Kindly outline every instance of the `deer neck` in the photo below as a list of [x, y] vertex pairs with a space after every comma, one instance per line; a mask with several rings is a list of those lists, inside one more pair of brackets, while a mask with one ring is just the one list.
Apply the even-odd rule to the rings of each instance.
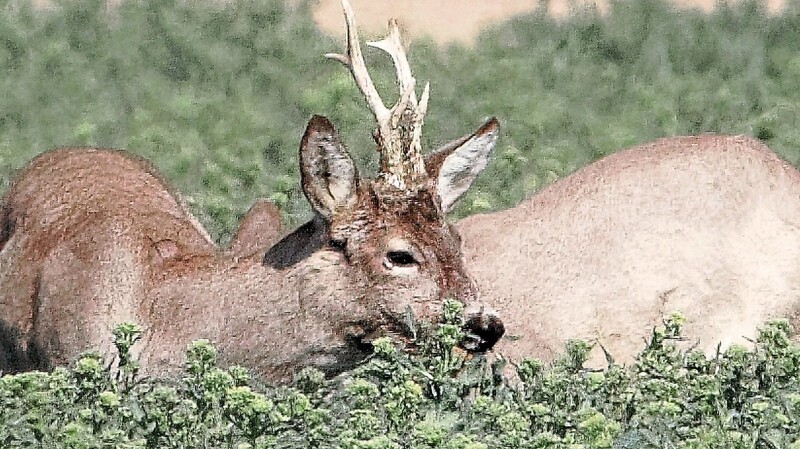
[[[147, 335], [143, 351], [144, 365], [153, 367], [156, 372], [176, 371], [180, 368], [187, 342], [204, 338], [215, 344], [222, 362], [233, 361], [246, 366], [262, 377], [273, 380], [284, 380], [301, 366], [311, 365], [331, 373], [351, 365], [366, 355], [363, 347], [348, 340], [346, 316], [366, 316], [366, 311], [353, 311], [362, 304], [345, 271], [343, 257], [335, 250], [316, 249], [301, 259], [274, 266], [260, 254], [241, 259], [222, 253], [196, 264], [184, 272], [175, 272], [154, 286], [149, 297], [152, 301], [148, 319], [151, 330]], [[297, 229], [302, 233], [311, 233], [313, 242], [318, 230], [313, 226]], [[283, 244], [295, 245], [308, 239], [284, 239]]]

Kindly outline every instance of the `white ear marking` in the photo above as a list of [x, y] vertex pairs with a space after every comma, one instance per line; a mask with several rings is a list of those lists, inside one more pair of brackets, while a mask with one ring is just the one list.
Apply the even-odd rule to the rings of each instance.
[[486, 166], [488, 162], [488, 156], [495, 145], [499, 134], [496, 120], [492, 120], [485, 125], [477, 132], [466, 140], [449, 154], [443, 161], [437, 177], [437, 192], [441, 200], [443, 211], [447, 212], [470, 187], [478, 175]]

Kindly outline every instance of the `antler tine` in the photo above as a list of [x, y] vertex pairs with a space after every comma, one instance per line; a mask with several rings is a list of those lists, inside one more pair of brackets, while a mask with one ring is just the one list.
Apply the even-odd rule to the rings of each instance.
[[421, 155], [421, 135], [423, 122], [429, 96], [429, 82], [425, 87], [419, 104], [415, 92], [415, 82], [406, 53], [402, 44], [399, 28], [396, 19], [391, 19], [388, 24], [389, 32], [386, 38], [379, 41], [366, 43], [371, 47], [380, 49], [389, 54], [393, 61], [401, 96], [399, 101], [390, 110], [393, 127], [400, 121], [402, 116], [408, 111], [411, 115], [411, 126], [413, 130], [408, 152], [405, 157], [407, 161], [406, 165], [413, 172], [412, 177], [425, 174], [424, 164]]
[[403, 105], [403, 100], [406, 96], [411, 104], [412, 108], [416, 108], [417, 104], [416, 95], [414, 91], [415, 83], [406, 54], [401, 41], [399, 28], [396, 19], [390, 19], [389, 24], [389, 34], [382, 40], [374, 42], [368, 42], [367, 45], [376, 48], [380, 49], [389, 54], [393, 61], [396, 71], [396, 75], [400, 89], [401, 99], [396, 105], [392, 107], [393, 118], [401, 113], [407, 105]]
[[[414, 118], [413, 129], [412, 147], [416, 148], [419, 154], [421, 151], [421, 136], [425, 113], [426, 115], [428, 100], [429, 100], [430, 84], [426, 83], [425, 87], [416, 110]], [[422, 174], [426, 173], [424, 166], [424, 162], [422, 158], [418, 156], [416, 163], [420, 164], [417, 168], [415, 165], [415, 170], [418, 170]]]
[[367, 43], [370, 47], [381, 49], [390, 55], [392, 59], [396, 70], [396, 74], [400, 88], [401, 98], [400, 102], [391, 109], [393, 119], [397, 121], [397, 118], [407, 106], [405, 99], [407, 97], [415, 114], [415, 124], [421, 127], [423, 118], [427, 109], [427, 103], [429, 96], [429, 83], [427, 83], [419, 104], [414, 90], [415, 86], [415, 79], [412, 74], [408, 60], [400, 38], [399, 26], [394, 18], [389, 21], [389, 35], [384, 39], [380, 41]]
[[[430, 83], [426, 83], [425, 87], [422, 94], [418, 107], [418, 115], [422, 117], [426, 114], [430, 91]], [[420, 127], [422, 124], [420, 121]]]
[[380, 127], [389, 121], [391, 116], [391, 111], [387, 109], [381, 99], [367, 70], [361, 49], [359, 38], [354, 17], [354, 13], [348, 0], [342, 0], [342, 4], [344, 12], [346, 24], [347, 44], [347, 55], [332, 53], [325, 54], [326, 58], [334, 59], [340, 62], [350, 70], [359, 89], [361, 91], [374, 115]]
[[395, 20], [389, 21], [389, 34], [385, 39], [367, 44], [387, 52], [393, 59], [400, 90], [400, 99], [388, 110], [383, 103], [367, 71], [360, 45], [352, 8], [347, 0], [342, 0], [347, 28], [347, 55], [332, 53], [324, 56], [339, 61], [348, 68], [374, 114], [378, 125], [374, 136], [380, 152], [380, 163], [379, 176], [388, 184], [401, 189], [407, 189], [407, 182], [418, 185], [419, 181], [425, 179], [426, 173], [421, 152], [421, 131], [429, 94], [429, 85], [425, 87], [419, 104], [415, 92], [415, 82], [404, 50], [400, 38], [400, 32]]

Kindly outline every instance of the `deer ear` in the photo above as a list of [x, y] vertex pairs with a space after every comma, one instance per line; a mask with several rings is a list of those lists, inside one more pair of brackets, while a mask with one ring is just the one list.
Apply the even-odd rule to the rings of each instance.
[[486, 167], [489, 155], [497, 140], [499, 132], [499, 122], [493, 117], [479, 128], [476, 132], [450, 142], [444, 145], [426, 157], [424, 162], [427, 172], [436, 179], [437, 192], [441, 201], [443, 211], [447, 212], [468, 189], [481, 171]]
[[334, 127], [327, 118], [315, 115], [309, 121], [301, 142], [299, 154], [300, 158], [301, 183], [305, 195], [313, 208], [324, 218], [329, 219], [340, 207], [349, 205], [355, 197], [358, 181], [358, 174], [354, 164]]

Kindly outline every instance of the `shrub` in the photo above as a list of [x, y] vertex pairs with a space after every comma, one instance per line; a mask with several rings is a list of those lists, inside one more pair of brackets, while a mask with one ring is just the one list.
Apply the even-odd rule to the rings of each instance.
[[[317, 370], [304, 369], [289, 386], [266, 386], [252, 379], [242, 367], [218, 367], [213, 346], [205, 340], [189, 344], [184, 377], [180, 381], [139, 377], [118, 367], [132, 363], [129, 345], [120, 343], [116, 364], [107, 363], [89, 352], [70, 368], [0, 377], [0, 441], [3, 447], [104, 448], [189, 448], [210, 447], [249, 448], [437, 448], [674, 447], [678, 448], [745, 447], [796, 447], [800, 442], [800, 385], [797, 370], [800, 365], [800, 348], [788, 339], [788, 323], [776, 320], [764, 326], [752, 351], [735, 346], [709, 359], [698, 352], [678, 350], [671, 342], [680, 338], [679, 316], [668, 317], [630, 368], [612, 364], [600, 371], [583, 368], [587, 344], [570, 341], [563, 356], [550, 365], [531, 359], [521, 361], [511, 373], [481, 357], [467, 356], [451, 337], [452, 327], [461, 323], [459, 306], [451, 302], [442, 323], [421, 330], [416, 352], [400, 351], [388, 338], [376, 339], [374, 356], [354, 370], [327, 381]], [[140, 330], [126, 323], [113, 331], [119, 340], [130, 341]]]

